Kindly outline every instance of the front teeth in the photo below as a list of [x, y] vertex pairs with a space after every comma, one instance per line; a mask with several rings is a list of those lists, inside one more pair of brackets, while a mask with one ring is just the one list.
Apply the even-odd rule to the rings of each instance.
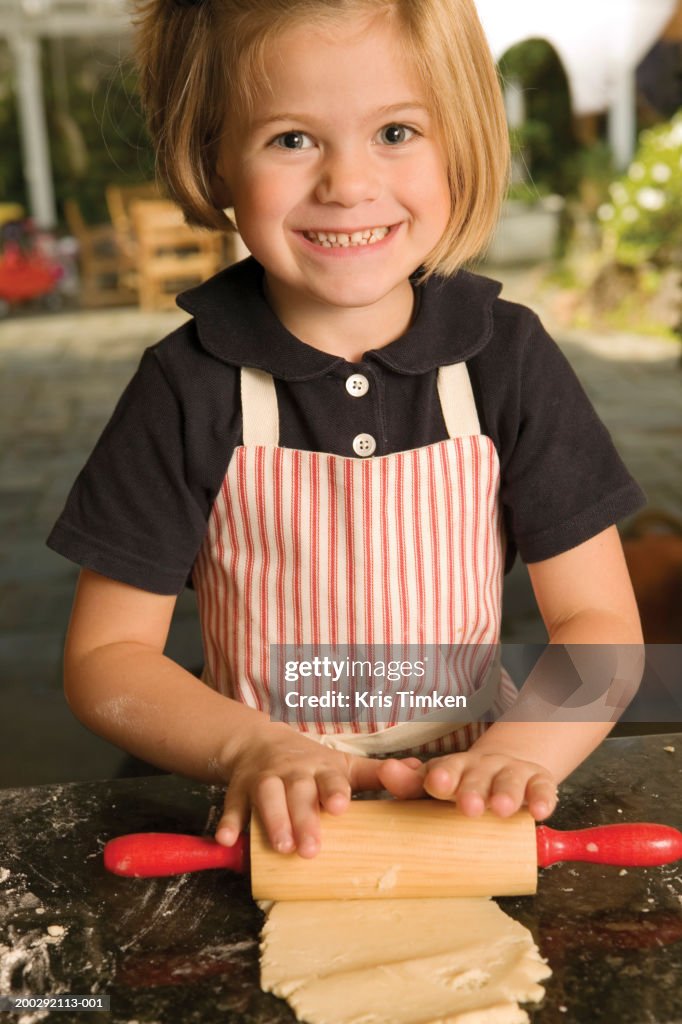
[[326, 248], [364, 246], [375, 244], [387, 236], [391, 228], [387, 227], [379, 227], [351, 234], [323, 232], [314, 232], [308, 231], [304, 232], [304, 237]]

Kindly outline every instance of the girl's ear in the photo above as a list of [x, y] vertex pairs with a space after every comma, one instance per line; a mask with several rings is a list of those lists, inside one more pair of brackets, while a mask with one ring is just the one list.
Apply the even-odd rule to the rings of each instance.
[[233, 203], [232, 199], [231, 190], [225, 178], [216, 169], [211, 178], [210, 186], [213, 200], [217, 208], [224, 209], [232, 207]]

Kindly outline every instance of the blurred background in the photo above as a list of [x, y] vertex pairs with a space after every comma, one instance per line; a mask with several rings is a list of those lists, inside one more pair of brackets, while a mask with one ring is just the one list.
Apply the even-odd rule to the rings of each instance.
[[[154, 343], [186, 318], [174, 305], [175, 293], [247, 254], [239, 238], [191, 231], [154, 183], [154, 161], [141, 118], [129, 53], [130, 25], [124, 2], [117, 0], [0, 0], [0, 722], [0, 787], [115, 777], [148, 770], [87, 732], [72, 718], [61, 693], [61, 654], [77, 570], [43, 545], [70, 487], [147, 345]], [[502, 221], [481, 272], [504, 282], [504, 296], [534, 306], [561, 346], [610, 430], [626, 464], [648, 494], [647, 510], [620, 526], [649, 644], [682, 644], [682, 344], [682, 0], [575, 0], [569, 5], [536, 0], [476, 0], [503, 80], [514, 157], [514, 177]], [[509, 655], [545, 639], [524, 566], [518, 563], [505, 582], [503, 637]], [[193, 671], [201, 667], [202, 655], [193, 596], [187, 591], [179, 600], [167, 652]]]

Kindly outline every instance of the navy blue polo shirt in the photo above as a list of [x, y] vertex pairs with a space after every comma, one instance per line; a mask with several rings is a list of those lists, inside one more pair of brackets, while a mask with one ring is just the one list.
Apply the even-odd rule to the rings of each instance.
[[[466, 359], [482, 432], [492, 439], [501, 461], [501, 501], [507, 541], [506, 572], [518, 553], [526, 563], [547, 559], [578, 545], [643, 506], [646, 498], [627, 470], [565, 357], [529, 309], [499, 298], [500, 284], [462, 270], [453, 278], [434, 277], [415, 287], [415, 311], [409, 329], [390, 344], [365, 352], [359, 364], [318, 350], [292, 335], [277, 318], [263, 295], [263, 268], [251, 257], [180, 296], [178, 302], [193, 318], [146, 352], [74, 486], [47, 545], [84, 567], [156, 594], [178, 594], [187, 582], [206, 531], [207, 519], [235, 448], [241, 443], [240, 366], [256, 367], [274, 375], [282, 446], [354, 457], [353, 440], [364, 432], [376, 441], [375, 457], [436, 443], [448, 437], [437, 393], [437, 368]], [[345, 382], [358, 373], [367, 380], [360, 393]]]

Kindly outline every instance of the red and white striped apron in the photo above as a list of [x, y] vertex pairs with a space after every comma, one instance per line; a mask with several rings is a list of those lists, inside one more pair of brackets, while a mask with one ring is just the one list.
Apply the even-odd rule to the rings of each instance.
[[277, 402], [272, 376], [250, 368], [242, 368], [243, 445], [236, 448], [215, 501], [193, 575], [202, 626], [205, 660], [204, 680], [224, 695], [266, 712], [270, 705], [270, 644], [316, 645], [445, 645], [460, 681], [460, 693], [473, 693], [469, 722], [456, 728], [420, 711], [409, 721], [367, 722], [312, 721], [308, 710], [295, 725], [313, 738], [339, 749], [373, 754], [409, 750], [427, 754], [466, 749], [486, 726], [474, 720], [492, 707], [498, 712], [513, 703], [517, 690], [498, 662], [504, 542], [499, 505], [499, 459], [491, 439], [482, 435], [465, 362], [439, 369], [437, 387], [449, 439], [421, 448], [374, 458], [354, 458], [280, 447]]

